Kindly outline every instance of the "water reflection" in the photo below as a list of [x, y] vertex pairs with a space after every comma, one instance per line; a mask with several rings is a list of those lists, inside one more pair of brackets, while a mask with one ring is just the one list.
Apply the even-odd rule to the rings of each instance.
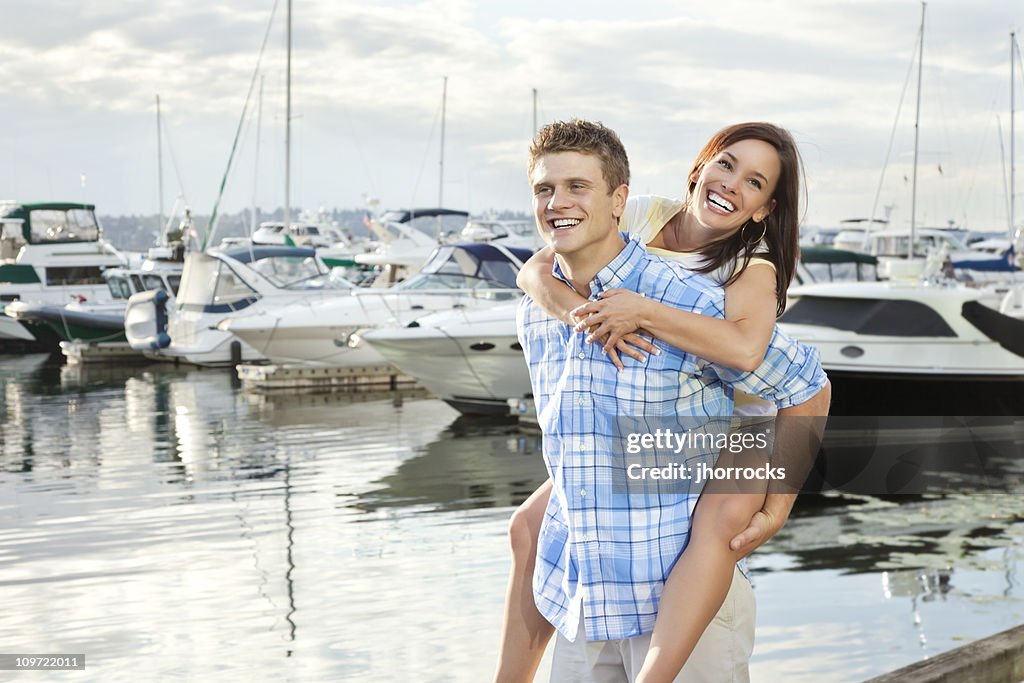
[[387, 507], [414, 507], [429, 511], [518, 506], [548, 477], [541, 456], [541, 437], [537, 435], [523, 435], [515, 423], [474, 419], [459, 417], [413, 457], [402, 462], [394, 473], [374, 481], [381, 486], [363, 494], [352, 506], [365, 512]]
[[[238, 391], [226, 372], [153, 365], [114, 368], [62, 367], [41, 358], [0, 358], [0, 579], [6, 605], [0, 639], [9, 650], [86, 652], [97, 665], [92, 678], [137, 680], [140, 670], [160, 679], [254, 678], [296, 680], [486, 680], [490, 675], [508, 563], [505, 529], [509, 515], [545, 478], [538, 439], [507, 423], [468, 421], [420, 390], [367, 390], [349, 394], [252, 394]], [[1017, 566], [1023, 533], [1024, 501], [1012, 496], [957, 495], [891, 499], [831, 495], [804, 499], [790, 524], [751, 563], [760, 603], [756, 680], [858, 680], [1018, 622], [1023, 618]]]

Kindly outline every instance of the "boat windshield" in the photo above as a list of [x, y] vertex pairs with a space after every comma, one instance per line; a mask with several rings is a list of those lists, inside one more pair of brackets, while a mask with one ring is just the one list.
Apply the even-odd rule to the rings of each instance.
[[518, 268], [505, 254], [491, 245], [479, 244], [460, 246], [456, 245], [439, 247], [432, 257], [414, 277], [396, 286], [396, 289], [407, 290], [442, 289], [514, 289]]
[[178, 310], [212, 312], [228, 312], [244, 308], [257, 300], [260, 296], [236, 275], [227, 264], [204, 254], [192, 254], [187, 257], [178, 293], [177, 304]]
[[289, 289], [350, 289], [354, 286], [342, 278], [334, 276], [314, 256], [273, 256], [259, 259], [250, 265], [277, 287]]
[[35, 209], [30, 212], [29, 219], [31, 230], [30, 241], [35, 244], [59, 242], [69, 242], [98, 241], [100, 234], [100, 229], [92, 209], [71, 208], [66, 210], [52, 209]]
[[[954, 234], [939, 234], [917, 233], [914, 239], [914, 252], [916, 256], [926, 256], [929, 250], [945, 245], [948, 251], [962, 251], [968, 249]], [[908, 254], [909, 234], [876, 235], [873, 252], [879, 256], [887, 256], [902, 257]]]

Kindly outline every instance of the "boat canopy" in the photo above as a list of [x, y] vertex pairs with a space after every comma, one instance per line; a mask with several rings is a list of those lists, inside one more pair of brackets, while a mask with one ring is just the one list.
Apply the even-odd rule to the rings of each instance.
[[274, 288], [293, 289], [351, 289], [355, 286], [343, 278], [334, 276], [329, 268], [317, 257], [314, 249], [309, 247], [277, 246], [254, 246], [250, 248], [236, 248], [222, 253], [229, 258], [246, 265], [269, 282]]
[[876, 257], [869, 254], [823, 246], [809, 246], [800, 248], [800, 258], [805, 264], [816, 263], [838, 264], [843, 263], [859, 263], [876, 265], [878, 261]]
[[527, 249], [504, 247], [487, 243], [468, 243], [442, 246], [438, 248], [416, 276], [396, 286], [396, 289], [465, 289], [478, 288], [501, 289], [516, 289], [516, 276], [523, 263], [532, 253]]
[[101, 230], [95, 215], [95, 206], [91, 204], [60, 202], [47, 203], [0, 203], [0, 223], [20, 223], [22, 237], [28, 244], [38, 244], [80, 242], [94, 242], [99, 240]]
[[467, 211], [446, 209], [442, 208], [421, 208], [417, 209], [387, 211], [381, 217], [381, 222], [387, 222], [406, 223], [411, 221], [416, 218], [448, 216], [459, 216], [468, 218], [469, 214]]
[[[824, 282], [877, 280], [877, 258], [869, 254], [824, 246], [807, 246], [800, 249], [800, 260], [804, 268], [810, 274], [813, 281]], [[798, 281], [803, 282], [803, 278], [798, 268]]]

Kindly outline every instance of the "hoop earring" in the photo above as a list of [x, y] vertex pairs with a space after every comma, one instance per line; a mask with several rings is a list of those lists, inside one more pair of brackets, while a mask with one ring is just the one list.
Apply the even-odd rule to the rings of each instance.
[[745, 231], [748, 226], [752, 224], [756, 225], [759, 222], [750, 221], [746, 224], [745, 224], [741, 230], [741, 240], [750, 247], [755, 245], [759, 242], [764, 239], [767, 229], [767, 216], [760, 223], [762, 226], [762, 234], [756, 239], [751, 241], [746, 236]]

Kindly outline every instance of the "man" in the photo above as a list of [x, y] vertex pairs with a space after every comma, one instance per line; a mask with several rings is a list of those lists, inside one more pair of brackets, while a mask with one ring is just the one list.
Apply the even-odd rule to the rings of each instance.
[[[645, 364], [629, 363], [620, 374], [595, 346], [524, 297], [518, 317], [520, 339], [528, 361], [553, 489], [539, 539], [533, 594], [539, 611], [559, 630], [551, 681], [634, 680], [644, 661], [666, 577], [687, 541], [696, 495], [667, 494], [653, 497], [624, 495], [615, 488], [616, 456], [616, 416], [672, 417], [679, 414], [707, 418], [732, 415], [731, 385], [775, 402], [782, 408], [803, 405], [804, 414], [821, 414], [827, 407], [827, 381], [813, 351], [775, 332], [763, 365], [749, 375], [707, 364], [689, 354], [665, 347]], [[548, 125], [538, 135], [531, 150], [530, 174], [538, 229], [556, 254], [555, 277], [585, 296], [593, 298], [608, 288], [625, 288], [678, 308], [723, 318], [723, 292], [710, 281], [647, 254], [638, 242], [626, 240], [616, 228], [628, 194], [628, 159], [615, 133], [599, 124], [575, 121]], [[730, 590], [730, 603], [745, 605], [725, 629], [750, 633], [737, 649], [738, 639], [727, 633], [720, 645], [703, 638], [693, 657], [712, 661], [704, 680], [721, 680], [712, 660], [742, 660], [727, 680], [743, 680], [752, 645], [753, 603], [750, 587], [741, 579]], [[743, 535], [743, 540], [762, 541], [782, 524], [795, 496], [790, 493], [769, 495], [761, 515]], [[702, 661], [683, 671], [705, 670]], [[734, 599], [733, 593], [744, 591], [747, 599]]]

